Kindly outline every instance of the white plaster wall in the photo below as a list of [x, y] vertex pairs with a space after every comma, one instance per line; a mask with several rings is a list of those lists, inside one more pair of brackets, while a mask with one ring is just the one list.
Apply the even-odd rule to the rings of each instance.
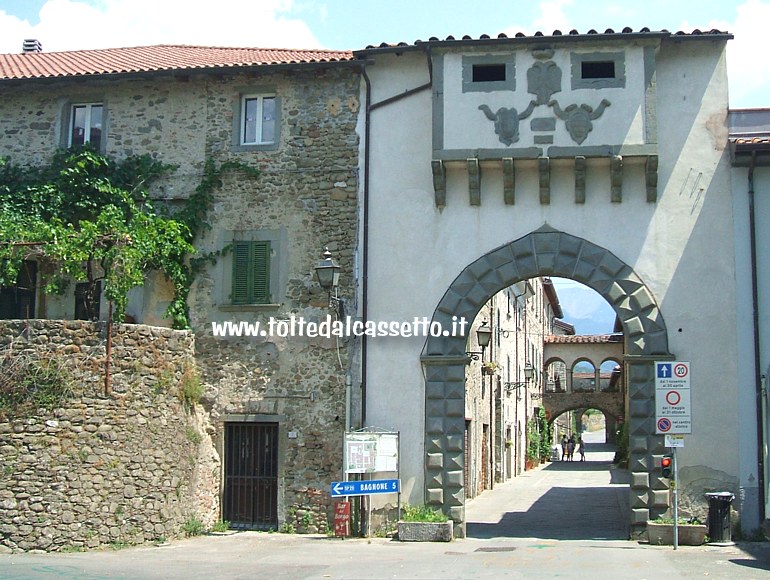
[[[573, 104], [589, 106], [595, 110], [604, 98], [612, 103], [593, 124], [593, 129], [584, 142], [585, 146], [611, 143], [644, 144], [644, 58], [642, 46], [630, 46], [626, 49], [625, 70], [626, 88], [588, 89], [572, 90], [570, 85], [571, 53], [594, 54], [600, 45], [581, 45], [571, 50], [557, 51], [551, 59], [562, 71], [561, 91], [550, 96], [564, 109]], [[500, 108], [515, 108], [521, 114], [536, 97], [527, 91], [526, 72], [536, 60], [529, 50], [520, 49], [515, 52], [516, 91], [462, 92], [462, 66], [463, 54], [448, 54], [445, 59], [443, 92], [444, 104], [444, 145], [445, 149], [482, 148], [498, 148], [502, 146], [496, 134], [490, 130], [491, 123], [478, 108], [481, 104], [487, 104], [494, 113]], [[553, 110], [546, 105], [538, 105], [529, 117], [521, 120], [519, 127], [521, 138], [517, 145], [531, 144], [534, 133], [530, 127], [530, 120], [540, 117], [554, 117]], [[575, 146], [562, 121], [558, 120], [554, 134], [554, 146]], [[506, 54], [500, 51], [473, 52], [473, 56], [489, 55], [493, 57]]]
[[[729, 169], [725, 154], [727, 93], [723, 42], [692, 40], [665, 42], [658, 53], [657, 75], [660, 164], [658, 203], [646, 203], [642, 166], [624, 168], [623, 203], [611, 203], [606, 161], [592, 161], [589, 166], [586, 204], [573, 203], [573, 174], [569, 162], [553, 162], [550, 205], [540, 205], [535, 161], [517, 163], [516, 205], [504, 206], [500, 170], [482, 165], [482, 206], [469, 206], [467, 178], [463, 167], [448, 168], [447, 205], [442, 211], [435, 207], [431, 174], [431, 94], [427, 90], [373, 111], [370, 185], [369, 318], [376, 320], [410, 320], [414, 317], [431, 316], [442, 295], [464, 267], [494, 248], [522, 237], [546, 224], [607, 248], [634, 268], [658, 301], [669, 330], [670, 351], [679, 359], [692, 362], [694, 429], [679, 457], [682, 467], [702, 465], [728, 478], [739, 473], [738, 405], [735, 398], [737, 373], [734, 244]], [[367, 423], [398, 429], [402, 435], [401, 477], [406, 500], [416, 502], [423, 500], [424, 377], [419, 358], [425, 339], [388, 338], [369, 341]], [[405, 79], [414, 79], [414, 87], [428, 79], [423, 55], [410, 53], [381, 59], [367, 70], [373, 82], [373, 102], [403, 91]]]

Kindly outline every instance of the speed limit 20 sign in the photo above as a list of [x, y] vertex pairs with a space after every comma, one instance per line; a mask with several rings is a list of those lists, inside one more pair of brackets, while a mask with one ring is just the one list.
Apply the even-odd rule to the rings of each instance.
[[656, 434], [691, 434], [692, 428], [690, 389], [690, 363], [679, 361], [655, 362]]

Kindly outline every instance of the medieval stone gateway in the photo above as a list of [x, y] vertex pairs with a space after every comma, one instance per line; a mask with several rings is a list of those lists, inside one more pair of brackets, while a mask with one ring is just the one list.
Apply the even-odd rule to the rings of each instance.
[[[626, 341], [624, 363], [628, 379], [631, 489], [630, 506], [632, 534], [637, 535], [644, 531], [647, 520], [665, 511], [668, 505], [668, 483], [653, 473], [654, 457], [663, 453], [662, 437], [654, 435], [654, 361], [672, 358], [669, 352], [666, 327], [656, 302], [644, 283], [629, 266], [607, 250], [581, 238], [544, 226], [538, 230], [488, 253], [466, 267], [450, 286], [439, 303], [432, 318], [448, 326], [453, 316], [463, 316], [472, 321], [484, 303], [500, 290], [517, 282], [538, 276], [551, 276], [569, 278], [585, 284], [605, 298], [616, 312], [622, 324]], [[463, 485], [464, 450], [463, 446], [465, 378], [465, 366], [468, 362], [464, 337], [430, 337], [420, 358], [426, 370], [425, 399], [425, 496], [428, 503], [438, 506], [455, 521], [455, 534], [465, 537], [465, 493]]]

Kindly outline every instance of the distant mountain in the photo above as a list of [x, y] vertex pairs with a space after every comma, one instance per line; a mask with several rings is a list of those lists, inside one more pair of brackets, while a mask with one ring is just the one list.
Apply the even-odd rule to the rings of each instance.
[[616, 315], [606, 300], [593, 290], [577, 282], [565, 279], [552, 278], [564, 316], [563, 320], [573, 325], [577, 334], [587, 335], [596, 334], [608, 334], [613, 332]]

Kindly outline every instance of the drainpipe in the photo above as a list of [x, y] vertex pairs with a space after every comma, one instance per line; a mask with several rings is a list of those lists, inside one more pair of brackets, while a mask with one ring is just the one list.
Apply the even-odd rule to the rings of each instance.
[[757, 405], [758, 478], [759, 506], [760, 523], [764, 522], [766, 516], [765, 503], [766, 463], [765, 396], [764, 382], [760, 366], [761, 362], [760, 355], [759, 308], [757, 266], [757, 246], [755, 221], [754, 176], [754, 170], [756, 162], [756, 152], [752, 152], [748, 173], [749, 215], [750, 225], [751, 263], [754, 348], [755, 370], [755, 378]]
[[[362, 230], [363, 234], [362, 247], [363, 252], [362, 267], [362, 318], [365, 322], [368, 318], [368, 261], [369, 239], [368, 229], [369, 211], [369, 185], [370, 163], [370, 135], [371, 113], [371, 82], [367, 74], [365, 64], [360, 69], [366, 86], [365, 109], [364, 179], [363, 190]], [[367, 348], [368, 344], [367, 336], [363, 334], [361, 349], [362, 360], [361, 365], [361, 427], [366, 427], [367, 395]]]

